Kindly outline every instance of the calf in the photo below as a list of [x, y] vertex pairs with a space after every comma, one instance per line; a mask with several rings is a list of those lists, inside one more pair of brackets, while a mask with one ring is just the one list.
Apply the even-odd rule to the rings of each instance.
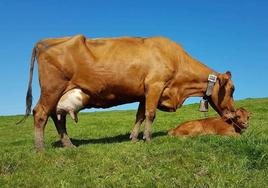
[[186, 122], [182, 124], [174, 129], [171, 129], [168, 133], [169, 135], [174, 136], [189, 136], [206, 135], [210, 135], [212, 134], [217, 135], [238, 136], [240, 135], [242, 130], [248, 127], [248, 121], [251, 114], [251, 113], [247, 111], [243, 108], [240, 108], [235, 111], [235, 115], [234, 116], [229, 118], [230, 119], [225, 119], [221, 117], [215, 117], [198, 120]]

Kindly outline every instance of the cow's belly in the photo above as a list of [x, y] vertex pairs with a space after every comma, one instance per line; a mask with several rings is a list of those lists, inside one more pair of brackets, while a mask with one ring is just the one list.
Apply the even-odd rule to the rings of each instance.
[[[73, 113], [76, 115], [81, 109], [88, 108], [107, 108], [123, 104], [141, 101], [144, 100], [144, 96], [141, 91], [139, 95], [137, 95], [137, 91], [134, 92], [130, 90], [106, 90], [102, 92], [95, 95], [89, 95], [83, 92], [81, 89], [76, 88], [70, 90], [63, 95], [60, 99], [57, 105], [57, 114], [69, 114]], [[177, 108], [177, 105], [174, 105], [175, 98], [173, 99], [165, 97], [163, 98], [161, 97], [158, 104], [158, 109], [169, 112], [175, 112]]]
[[56, 108], [57, 114], [66, 114], [72, 112], [76, 114], [82, 109], [87, 108], [107, 108], [123, 104], [135, 102], [140, 101], [143, 97], [140, 96], [142, 95], [135, 95], [129, 90], [116, 90], [110, 91], [106, 90], [101, 92], [101, 93], [96, 94], [92, 94], [90, 95], [85, 93], [80, 89], [76, 88], [70, 90], [63, 95], [60, 99], [58, 103]]
[[110, 92], [105, 94], [96, 96], [91, 96], [91, 97], [87, 106], [89, 108], [93, 107], [96, 108], [107, 108], [115, 106], [129, 103], [136, 102], [140, 101], [143, 97], [141, 97], [137, 95], [124, 95], [120, 93], [114, 93]]

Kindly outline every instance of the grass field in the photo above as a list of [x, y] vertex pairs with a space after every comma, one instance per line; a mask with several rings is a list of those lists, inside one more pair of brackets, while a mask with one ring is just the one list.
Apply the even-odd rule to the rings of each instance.
[[[0, 187], [253, 187], [268, 188], [268, 98], [263, 99], [248, 99], [235, 102], [237, 107], [243, 106], [253, 114], [249, 127], [241, 137], [237, 138], [213, 136], [206, 136], [190, 138], [175, 138], [167, 136], [167, 131], [178, 124], [187, 120], [202, 118], [203, 114], [199, 113], [197, 104], [184, 106], [175, 113], [169, 113], [157, 112], [157, 117], [153, 127], [153, 140], [148, 143], [141, 141], [133, 143], [128, 139], [135, 117], [135, 111], [120, 111], [85, 113], [79, 113], [79, 122], [76, 127], [69, 118], [67, 122], [69, 134], [77, 148], [71, 149], [65, 149], [60, 147], [56, 130], [50, 119], [45, 132], [46, 151], [39, 153], [35, 152], [33, 145], [34, 138], [32, 117], [21, 125], [14, 125], [22, 116], [10, 116], [0, 117]], [[215, 115], [214, 111], [210, 110], [209, 116]]]

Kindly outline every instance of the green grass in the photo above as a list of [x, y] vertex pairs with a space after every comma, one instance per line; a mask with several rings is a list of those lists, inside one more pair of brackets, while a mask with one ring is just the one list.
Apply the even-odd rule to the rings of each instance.
[[[187, 120], [202, 118], [202, 114], [197, 111], [198, 104], [184, 106], [175, 113], [168, 113], [158, 112], [153, 128], [153, 140], [149, 143], [141, 141], [133, 143], [128, 139], [135, 117], [135, 111], [119, 111], [88, 113], [80, 113], [78, 127], [68, 118], [68, 132], [73, 141], [78, 147], [74, 149], [65, 149], [60, 147], [56, 130], [51, 120], [47, 124], [45, 135], [46, 151], [39, 153], [35, 151], [33, 145], [34, 138], [32, 117], [21, 125], [14, 125], [22, 116], [10, 116], [0, 117], [0, 187], [214, 187], [268, 187], [268, 98], [263, 99], [248, 99], [235, 102], [237, 107], [242, 106], [253, 113], [249, 128], [241, 137], [237, 138], [213, 136], [206, 136], [190, 138], [174, 138], [166, 135], [168, 130]], [[210, 110], [209, 116], [215, 115], [214, 111]]]

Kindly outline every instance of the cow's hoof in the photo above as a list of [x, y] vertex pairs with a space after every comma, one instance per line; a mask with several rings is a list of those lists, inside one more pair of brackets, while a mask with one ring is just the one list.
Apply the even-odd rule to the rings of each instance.
[[35, 146], [35, 148], [36, 152], [40, 152], [44, 151], [44, 147], [39, 147]]
[[73, 145], [73, 143], [69, 140], [71, 139], [64, 138], [66, 139], [62, 139], [61, 141], [64, 148], [74, 148], [77, 146]]
[[131, 133], [129, 138], [133, 141], [139, 140], [138, 139], [138, 134], [136, 133]]
[[35, 144], [35, 148], [37, 152], [40, 152], [44, 150], [44, 143], [42, 142], [36, 142]]
[[151, 136], [144, 135], [143, 138], [143, 140], [147, 141], [145, 142], [150, 142], [151, 140]]
[[69, 148], [74, 148], [78, 147], [72, 144], [69, 145], [64, 147]]
[[63, 143], [62, 143], [64, 148], [75, 148], [77, 147], [70, 142], [65, 142]]
[[76, 146], [72, 144], [63, 144], [63, 147], [66, 148], [76, 148]]
[[132, 137], [131, 140], [133, 142], [138, 142], [140, 140], [136, 137]]

